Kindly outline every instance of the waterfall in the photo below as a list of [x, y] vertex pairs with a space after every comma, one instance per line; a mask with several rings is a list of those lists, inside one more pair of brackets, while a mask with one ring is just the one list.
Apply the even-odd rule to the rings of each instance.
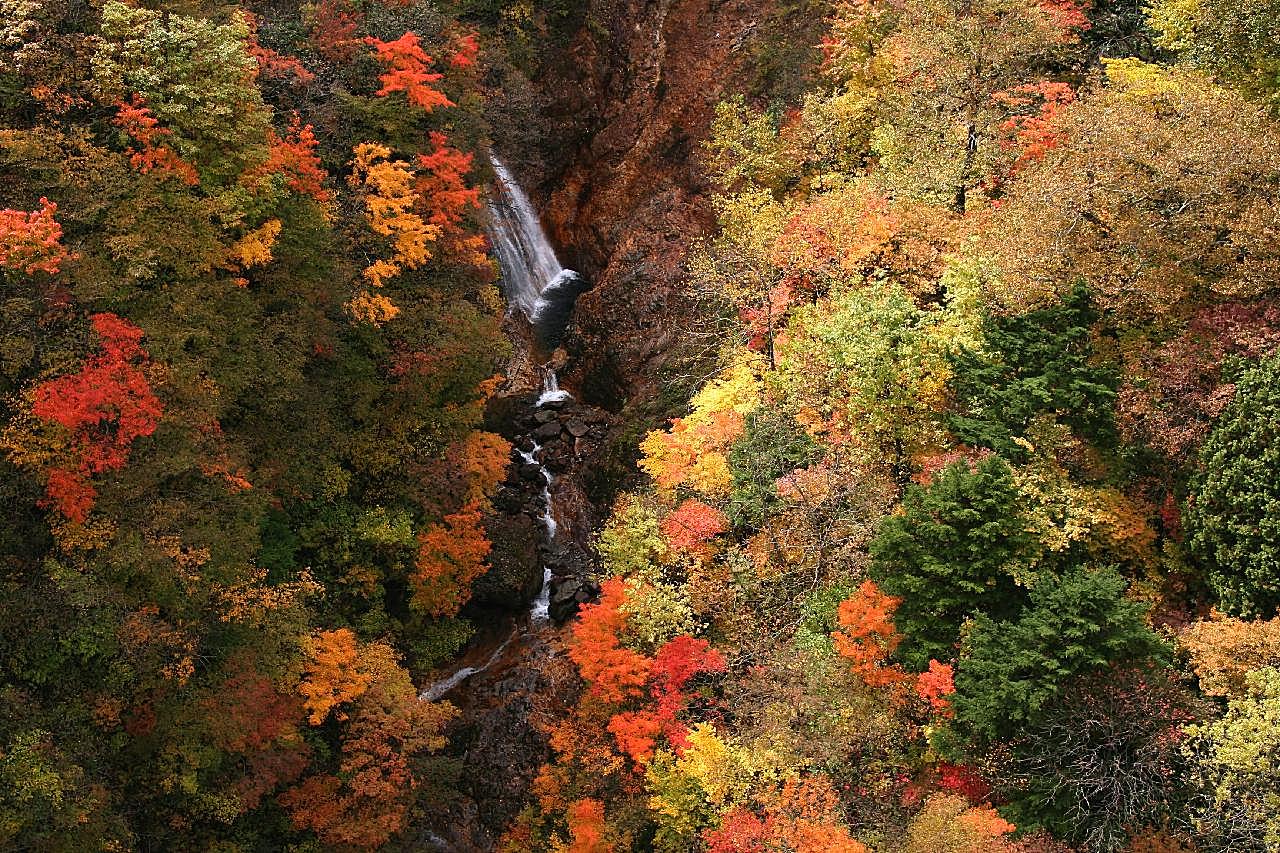
[[572, 399], [572, 395], [568, 392], [559, 388], [557, 375], [554, 369], [545, 365], [542, 369], [543, 380], [542, 391], [534, 406], [539, 408], [552, 402], [563, 401]]
[[[535, 443], [530, 451], [518, 451], [521, 458], [528, 464], [538, 465], [544, 481], [542, 496], [543, 502], [543, 514], [541, 518], [544, 528], [547, 544], [553, 543], [558, 531], [558, 524], [555, 518], [551, 490], [554, 480], [553, 476], [549, 470], [537, 460], [536, 455], [542, 447]], [[535, 623], [546, 621], [549, 617], [549, 611], [552, 575], [550, 567], [544, 562], [543, 568], [542, 583], [539, 592], [531, 607], [530, 616]]]
[[467, 666], [458, 670], [448, 677], [430, 685], [419, 694], [419, 700], [433, 702], [440, 699], [468, 678], [487, 669], [496, 662], [517, 634], [515, 630], [493, 651], [485, 662], [475, 667]]
[[544, 337], [554, 339], [566, 325], [573, 302], [585, 287], [585, 280], [576, 272], [561, 265], [527, 196], [501, 160], [491, 153], [490, 157], [496, 178], [496, 185], [489, 202], [490, 220], [489, 233], [501, 270], [503, 289], [508, 301], [525, 315]]

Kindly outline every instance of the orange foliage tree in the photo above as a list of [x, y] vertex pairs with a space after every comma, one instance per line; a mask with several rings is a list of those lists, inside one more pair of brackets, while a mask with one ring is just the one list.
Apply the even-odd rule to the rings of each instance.
[[362, 13], [351, 5], [350, 0], [321, 0], [312, 14], [309, 32], [311, 45], [319, 55], [329, 62], [341, 64], [351, 61], [359, 49], [360, 43], [357, 32], [363, 19]]
[[61, 225], [53, 218], [58, 206], [43, 196], [40, 200], [41, 209], [31, 212], [9, 209], [0, 210], [0, 268], [10, 269], [29, 275], [39, 272], [54, 274], [59, 272], [61, 264], [68, 259], [68, 253], [61, 243], [63, 233]]
[[621, 609], [626, 600], [626, 587], [622, 578], [612, 577], [602, 584], [600, 601], [581, 608], [579, 621], [574, 625], [569, 654], [588, 686], [589, 693], [599, 699], [610, 702], [620, 702], [630, 697], [639, 697], [649, 677], [650, 662], [644, 655], [623, 647], [619, 639], [628, 617]]
[[458, 512], [445, 516], [443, 524], [433, 524], [420, 535], [416, 567], [411, 579], [412, 590], [411, 607], [432, 616], [453, 616], [470, 599], [472, 582], [488, 569], [486, 561], [492, 547], [483, 528], [480, 500], [472, 499]]
[[360, 697], [369, 686], [371, 679], [368, 673], [361, 671], [357, 664], [357, 643], [355, 635], [350, 629], [341, 629], [317, 632], [310, 640], [309, 653], [304, 676], [298, 687], [299, 692], [304, 698], [304, 706], [309, 713], [309, 722], [313, 725], [321, 725], [334, 707]]
[[565, 853], [612, 853], [614, 846], [605, 839], [604, 805], [600, 800], [586, 798], [574, 802], [570, 805], [567, 813], [569, 829], [572, 840]]
[[916, 691], [918, 696], [927, 701], [933, 711], [947, 717], [952, 715], [950, 702], [946, 697], [955, 692], [952, 666], [930, 659], [928, 669], [917, 677]]
[[260, 174], [279, 174], [284, 176], [288, 187], [298, 194], [308, 196], [325, 205], [332, 200], [331, 194], [323, 186], [324, 180], [328, 177], [316, 152], [318, 143], [311, 124], [303, 126], [296, 112], [292, 118], [288, 132], [282, 139], [272, 131], [268, 134], [269, 158], [260, 170]]
[[882, 593], [873, 581], [867, 580], [862, 583], [854, 595], [839, 605], [837, 617], [841, 630], [831, 633], [837, 653], [849, 659], [854, 673], [869, 686], [880, 687], [901, 683], [909, 677], [898, 666], [885, 663], [901, 641], [892, 620], [893, 614], [901, 599]]
[[404, 92], [409, 103], [429, 112], [438, 107], [455, 106], [443, 93], [431, 85], [443, 79], [443, 74], [427, 71], [434, 59], [423, 51], [418, 35], [412, 32], [406, 32], [398, 39], [388, 42], [369, 37], [364, 42], [374, 48], [376, 59], [388, 69], [379, 77], [383, 87], [376, 92], [381, 97], [396, 92]]
[[371, 850], [380, 847], [404, 827], [411, 794], [417, 783], [410, 762], [413, 754], [441, 749], [446, 741], [440, 732], [457, 711], [450, 704], [420, 701], [406, 671], [399, 665], [394, 651], [386, 643], [372, 643], [358, 650], [359, 671], [365, 685], [352, 709], [351, 719], [344, 733], [338, 775], [318, 774], [280, 796], [296, 828], [313, 830], [323, 843], [332, 847]]
[[292, 78], [295, 86], [304, 86], [314, 82], [315, 77], [296, 57], [283, 55], [272, 49], [263, 46], [259, 43], [257, 34], [258, 26], [257, 16], [251, 13], [244, 12], [244, 19], [250, 35], [246, 41], [246, 49], [249, 54], [258, 64], [259, 73], [268, 78], [283, 79]]
[[192, 187], [199, 183], [199, 177], [194, 166], [184, 160], [170, 147], [160, 141], [173, 134], [169, 129], [161, 127], [140, 95], [135, 94], [130, 102], [117, 102], [117, 114], [112, 122], [122, 130], [136, 146], [128, 146], [125, 153], [129, 155], [131, 165], [141, 173], [155, 172], [173, 177]]

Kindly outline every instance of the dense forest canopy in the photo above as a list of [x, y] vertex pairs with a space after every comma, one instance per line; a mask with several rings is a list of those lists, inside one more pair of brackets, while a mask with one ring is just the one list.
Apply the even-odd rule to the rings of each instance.
[[[1273, 0], [819, 0], [767, 4], [702, 138], [669, 166], [705, 177], [715, 228], [681, 237], [681, 289], [691, 307], [668, 344], [690, 354], [658, 428], [624, 407], [613, 439], [639, 460], [604, 489], [590, 602], [551, 638], [557, 687], [534, 704], [547, 755], [498, 849], [584, 853], [1058, 853], [1280, 851], [1280, 8]], [[610, 1], [569, 2], [0, 0], [0, 848], [19, 850], [424, 850], [430, 819], [476, 769], [447, 749], [461, 711], [419, 693], [484, 627], [474, 591], [494, 563], [496, 499], [516, 454], [494, 424], [511, 350], [483, 206], [495, 114], [524, 107], [553, 53], [578, 37], [608, 46]]]

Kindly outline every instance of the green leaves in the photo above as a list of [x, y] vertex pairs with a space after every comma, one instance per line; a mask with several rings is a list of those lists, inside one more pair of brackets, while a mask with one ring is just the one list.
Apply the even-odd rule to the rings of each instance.
[[902, 513], [885, 519], [871, 548], [873, 559], [870, 574], [885, 592], [903, 599], [893, 621], [905, 637], [896, 655], [911, 669], [925, 670], [930, 659], [951, 660], [963, 621], [976, 613], [1011, 616], [1025, 599], [1025, 593], [1013, 581], [1014, 568], [1030, 555], [1035, 543], [1018, 511], [1019, 498], [1007, 464], [994, 457], [972, 469], [962, 461], [943, 469], [929, 487], [910, 486], [903, 499]]
[[1023, 436], [1037, 414], [1050, 413], [1095, 445], [1113, 442], [1115, 430], [1112, 410], [1118, 378], [1110, 368], [1093, 363], [1092, 328], [1098, 317], [1087, 290], [1079, 284], [1061, 304], [1017, 316], [988, 319], [985, 324], [983, 352], [964, 348], [950, 356], [954, 373], [949, 384], [957, 400], [958, 412], [950, 416], [949, 425], [958, 439], [972, 445], [990, 448], [1008, 458], [1021, 458], [1022, 451], [1013, 440]]
[[1275, 475], [1280, 468], [1280, 357], [1271, 357], [1240, 376], [1235, 395], [1200, 451], [1202, 470], [1194, 478], [1185, 517], [1191, 549], [1205, 566], [1207, 579], [1219, 597], [1223, 609], [1244, 616], [1271, 616], [1280, 604], [1280, 483]]
[[955, 680], [957, 693], [953, 699], [958, 725], [987, 741], [1011, 736], [1059, 692], [1067, 678], [1099, 669], [1109, 663], [1164, 656], [1164, 644], [1146, 627], [1144, 605], [1125, 599], [1126, 581], [1112, 569], [1076, 569], [1059, 579], [1047, 578], [1030, 591], [1030, 605], [1017, 618], [998, 621], [986, 615], [977, 616], [967, 639]]

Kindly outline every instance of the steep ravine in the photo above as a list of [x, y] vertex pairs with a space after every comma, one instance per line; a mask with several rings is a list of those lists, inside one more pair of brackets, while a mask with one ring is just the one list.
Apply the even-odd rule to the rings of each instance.
[[536, 82], [544, 124], [553, 129], [528, 167], [527, 184], [555, 244], [566, 248], [566, 261], [588, 275], [593, 287], [578, 300], [565, 348], [570, 358], [561, 380], [580, 389], [587, 400], [618, 412], [628, 402], [658, 395], [691, 308], [680, 285], [688, 249], [714, 226], [710, 187], [701, 163], [702, 141], [708, 138], [716, 104], [728, 96], [748, 62], [753, 37], [769, 18], [774, 4], [765, 0], [591, 0], [585, 15], [587, 21]]
[[[547, 126], [554, 129], [541, 149], [509, 165], [496, 160], [492, 200], [493, 242], [504, 272], [504, 289], [512, 309], [506, 325], [515, 345], [506, 386], [490, 407], [489, 428], [504, 434], [517, 447], [509, 475], [495, 502], [500, 512], [490, 525], [494, 570], [477, 585], [477, 596], [494, 614], [461, 662], [428, 692], [451, 699], [463, 712], [450, 734], [450, 753], [461, 765], [460, 796], [438, 804], [417, 836], [425, 849], [468, 851], [492, 850], [503, 830], [528, 801], [530, 784], [549, 753], [543, 725], [562, 716], [576, 699], [577, 683], [559, 623], [591, 596], [592, 539], [609, 507], [593, 505], [588, 496], [592, 472], [636, 416], [635, 409], [659, 394], [690, 309], [680, 287], [687, 249], [715, 223], [698, 147], [708, 135], [714, 109], [743, 58], [743, 44], [763, 15], [761, 2], [593, 0], [583, 28], [535, 84]], [[562, 275], [551, 244], [584, 278]], [[553, 574], [545, 603], [536, 601], [545, 570]], [[544, 246], [528, 231], [530, 223], [551, 236]], [[547, 381], [559, 381], [566, 392], [547, 395]], [[510, 613], [512, 601], [531, 602], [523, 612]]]

